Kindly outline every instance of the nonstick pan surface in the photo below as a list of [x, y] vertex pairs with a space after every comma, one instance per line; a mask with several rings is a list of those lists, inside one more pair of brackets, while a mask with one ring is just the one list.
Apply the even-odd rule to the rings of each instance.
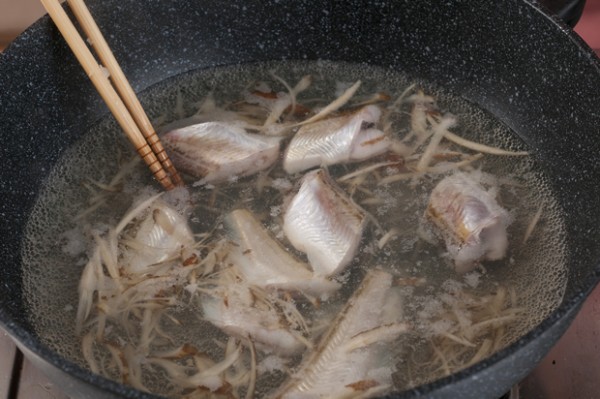
[[[521, 0], [491, 1], [346, 1], [342, 2], [284, 1], [247, 2], [233, 1], [150, 0], [131, 2], [106, 0], [89, 2], [89, 6], [136, 91], [141, 91], [171, 77], [197, 69], [271, 60], [329, 60], [372, 64], [404, 72], [440, 86], [485, 109], [513, 130], [527, 145], [550, 177], [567, 222], [567, 234], [569, 279], [562, 304], [535, 329], [515, 343], [486, 360], [439, 381], [394, 395], [398, 397], [498, 397], [529, 372], [561, 335], [599, 278], [600, 198], [599, 126], [600, 76], [598, 59], [563, 23], [543, 13], [537, 4]], [[50, 171], [63, 152], [108, 112], [52, 23], [45, 17], [18, 38], [0, 59], [0, 132], [2, 139], [0, 229], [2, 257], [0, 269], [0, 322], [29, 357], [74, 397], [152, 397], [94, 375], [49, 350], [35, 334], [22, 293], [21, 242], [28, 215]]]

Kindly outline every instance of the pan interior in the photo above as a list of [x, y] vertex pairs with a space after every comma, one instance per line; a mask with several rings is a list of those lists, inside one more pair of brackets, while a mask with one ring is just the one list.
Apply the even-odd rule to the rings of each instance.
[[[100, 207], [97, 220], [78, 224], [73, 220], [87, 205], [93, 182], [106, 182], [116, 174], [118, 161], [133, 156], [132, 150], [110, 117], [95, 126], [71, 148], [54, 168], [39, 197], [27, 225], [23, 246], [23, 284], [29, 319], [42, 341], [64, 357], [85, 366], [80, 349], [80, 338], [75, 335], [75, 315], [78, 299], [78, 281], [93, 245], [86, 230], [91, 226], [110, 225], [119, 219], [139, 192], [156, 189], [142, 165], [123, 186], [123, 198]], [[518, 306], [523, 310], [518, 323], [511, 325], [502, 339], [502, 346], [506, 346], [534, 328], [561, 303], [567, 281], [564, 219], [548, 179], [533, 157], [514, 158], [486, 155], [482, 168], [500, 178], [502, 190], [500, 198], [515, 220], [509, 229], [511, 247], [506, 260], [485, 264], [485, 271], [470, 279], [480, 279], [480, 285], [471, 287], [476, 292], [496, 293], [501, 285], [510, 287], [518, 295]], [[314, 89], [302, 96], [318, 99], [360, 79], [363, 83], [361, 93], [366, 94], [383, 91], [395, 97], [415, 81], [408, 76], [373, 66], [312, 61], [256, 64], [196, 71], [159, 83], [142, 94], [142, 101], [151, 118], [163, 124], [192, 115], [200, 103], [210, 94], [218, 101], [232, 100], [256, 80], [270, 80], [273, 73], [292, 83], [309, 73], [315, 77]], [[419, 241], [415, 235], [404, 240], [377, 259], [362, 255], [350, 266], [356, 269], [350, 278], [359, 281], [365, 270], [382, 263], [401, 276], [425, 275], [441, 296], [450, 281], [462, 287], [470, 287], [466, 277], [457, 276], [439, 257], [413, 258]], [[440, 108], [457, 116], [461, 133], [471, 140], [511, 150], [527, 150], [525, 144], [505, 126], [492, 118], [490, 114], [453, 95], [425, 82], [417, 82], [423, 89], [437, 98]], [[427, 197], [440, 175], [414, 187], [407, 183], [391, 185], [385, 195], [390, 201], [381, 206], [406, 208], [401, 212], [380, 211], [395, 223], [418, 225], [427, 203]], [[412, 325], [419, 326], [421, 315], [438, 300], [430, 291], [412, 288], [401, 291], [407, 308], [403, 311]], [[395, 379], [397, 391], [427, 382], [444, 374], [419, 375], [416, 365], [399, 360], [395, 365], [404, 377]], [[424, 356], [409, 352], [408, 347], [424, 344], [431, 336], [412, 334], [396, 343], [399, 355]], [[528, 225], [542, 203], [542, 216], [532, 237], [524, 244], [522, 238]], [[195, 345], [220, 335], [211, 329], [211, 335], [197, 334]], [[175, 332], [179, 340], [189, 339], [190, 333]], [[272, 384], [264, 383], [258, 393], [266, 393]], [[426, 252], [441, 252], [432, 245]], [[407, 203], [391, 200], [398, 197]]]

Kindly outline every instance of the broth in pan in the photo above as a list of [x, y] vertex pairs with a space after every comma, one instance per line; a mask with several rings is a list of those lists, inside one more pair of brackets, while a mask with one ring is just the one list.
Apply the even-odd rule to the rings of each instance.
[[102, 121], [67, 152], [56, 166], [31, 215], [24, 244], [24, 287], [33, 326], [47, 345], [69, 359], [117, 381], [169, 397], [284, 397], [329, 395], [371, 397], [420, 385], [474, 364], [511, 343], [536, 326], [561, 302], [566, 280], [563, 218], [542, 170], [515, 135], [486, 112], [434, 86], [391, 71], [370, 66], [323, 62], [297, 62], [248, 65], [193, 72], [154, 86], [140, 96], [176, 166], [185, 176], [186, 186], [163, 194], [111, 118]]

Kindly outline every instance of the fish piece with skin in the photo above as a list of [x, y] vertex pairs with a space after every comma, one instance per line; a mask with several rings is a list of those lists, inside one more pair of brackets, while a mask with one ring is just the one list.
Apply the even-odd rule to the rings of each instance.
[[291, 254], [270, 234], [250, 211], [246, 209], [238, 209], [231, 212], [225, 217], [224, 222], [229, 240], [233, 243], [228, 254], [228, 262], [237, 267], [248, 283], [264, 288], [276, 288], [280, 289], [298, 291], [326, 299], [328, 295], [338, 290], [340, 285], [322, 276], [315, 276], [307, 264], [297, 259]]
[[278, 160], [280, 149], [281, 137], [270, 137], [248, 133], [234, 122], [205, 122], [170, 131], [162, 136], [162, 142], [176, 168], [194, 177], [201, 179], [199, 183], [221, 182], [236, 177], [248, 176], [268, 168]]
[[[369, 397], [385, 394], [392, 386], [393, 361], [386, 344], [396, 339], [409, 328], [402, 320], [402, 306], [401, 302], [387, 303], [399, 299], [398, 295], [389, 295], [393, 278], [391, 274], [376, 268], [369, 271], [358, 288], [335, 319], [329, 329], [323, 336], [314, 350], [302, 362], [298, 370], [275, 392], [269, 397], [290, 399], [327, 397], [331, 398], [352, 397]], [[393, 315], [384, 309], [395, 307], [398, 311]]]
[[310, 264], [317, 276], [332, 276], [342, 271], [353, 259], [358, 249], [367, 220], [365, 212], [353, 202], [331, 178], [325, 169], [319, 169], [307, 173], [303, 178], [299, 191], [291, 200], [284, 215], [283, 230], [288, 239], [296, 249], [306, 253]]
[[284, 356], [290, 356], [298, 353], [306, 347], [306, 342], [302, 337], [302, 325], [292, 325], [279, 309], [275, 293], [268, 293], [242, 282], [225, 279], [229, 281], [222, 281], [212, 294], [201, 296], [201, 303], [204, 319], [218, 327], [228, 335], [244, 339], [251, 339], [259, 350]]
[[302, 126], [295, 135], [289, 144], [284, 155], [283, 165], [285, 170], [290, 174], [316, 167], [364, 160], [383, 153], [389, 149], [391, 142], [384, 132], [374, 128], [380, 118], [381, 110], [376, 105], [368, 105], [352, 114], [329, 118]]
[[[161, 199], [159, 194], [146, 199], [125, 214], [116, 227], [102, 236], [95, 234], [96, 247], [82, 273], [79, 285], [79, 299], [76, 330], [81, 332], [84, 321], [91, 315], [92, 305], [102, 302], [102, 315], [115, 317], [130, 310], [133, 304], [153, 299], [158, 292], [168, 290], [176, 284], [180, 284], [193, 269], [192, 267], [182, 267], [184, 260], [195, 257], [194, 238], [185, 217], [165, 201]], [[149, 273], [153, 274], [152, 278], [147, 277]]]
[[480, 182], [483, 176], [481, 172], [466, 173], [458, 172], [441, 180], [431, 193], [428, 206], [425, 215], [437, 228], [437, 235], [442, 237], [445, 242], [447, 249], [455, 264], [455, 270], [460, 273], [465, 273], [474, 269], [481, 261], [486, 260], [492, 261], [502, 259], [505, 255], [508, 247], [507, 228], [512, 221], [509, 213], [498, 204], [493, 193], [484, 189]]
[[187, 219], [164, 201], [158, 199], [152, 203], [141, 220], [134, 219], [128, 229], [124, 231], [123, 236], [119, 244], [121, 248], [120, 254], [121, 264], [128, 273], [138, 274], [144, 272], [148, 267], [182, 255], [183, 250], [191, 251], [195, 242], [193, 234], [187, 223]]

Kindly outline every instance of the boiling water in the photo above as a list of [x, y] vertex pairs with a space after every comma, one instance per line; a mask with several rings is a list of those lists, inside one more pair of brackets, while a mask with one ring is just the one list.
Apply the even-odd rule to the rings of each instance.
[[[491, 295], [506, 286], [516, 295], [521, 312], [517, 321], [503, 328], [502, 345], [509, 344], [543, 320], [561, 301], [566, 281], [563, 222], [547, 180], [530, 157], [504, 157], [487, 155], [476, 166], [500, 178], [499, 202], [515, 219], [508, 229], [510, 245], [507, 259], [485, 264], [485, 270], [459, 276], [453, 271], [441, 245], [428, 244], [418, 238], [418, 228], [431, 191], [441, 176], [426, 177], [415, 184], [411, 180], [369, 187], [382, 202], [363, 207], [375, 217], [383, 230], [398, 229], [398, 236], [381, 250], [377, 248], [373, 227], [366, 232], [359, 254], [343, 275], [346, 288], [354, 287], [368, 268], [379, 265], [402, 277], [425, 278], [425, 283], [417, 288], [409, 285], [402, 289], [405, 319], [413, 326], [412, 332], [402, 337], [395, 345], [398, 356], [396, 380], [399, 389], [431, 380], [440, 375], [416, 373], [408, 358], [423, 359], [430, 355], [429, 342], [433, 332], [427, 324], [445, 303], [444, 298], [460, 289], [479, 296]], [[75, 217], [89, 206], [91, 180], [106, 183], [116, 174], [121, 164], [133, 156], [133, 151], [118, 127], [109, 118], [96, 126], [63, 156], [52, 172], [31, 215], [23, 247], [23, 279], [30, 320], [43, 342], [65, 357], [85, 366], [80, 350], [80, 340], [75, 333], [75, 315], [78, 299], [77, 288], [82, 269], [93, 246], [88, 228], [102, 229], [116, 224], [138, 195], [159, 190], [143, 165], [139, 165], [123, 184], [119, 195], [107, 196], [108, 202], [93, 215], [74, 223]], [[325, 104], [359, 78], [364, 82], [360, 92], [364, 95], [382, 91], [396, 97], [413, 82], [406, 76], [374, 67], [318, 62], [242, 66], [195, 72], [163, 83], [145, 92], [142, 97], [145, 108], [158, 125], [187, 117], [196, 112], [200, 103], [210, 94], [220, 103], [235, 101], [245, 89], [259, 80], [269, 81], [273, 88], [284, 91], [272, 77], [272, 71], [293, 85], [302, 75], [311, 74], [315, 78], [312, 87], [300, 96], [300, 102]], [[427, 93], [437, 98], [440, 109], [451, 112], [460, 120], [456, 132], [471, 140], [511, 150], [527, 149], [508, 130], [483, 111], [450, 94], [422, 85]], [[217, 207], [224, 213], [242, 204], [258, 214], [269, 215], [268, 226], [276, 236], [281, 237], [280, 218], [283, 199], [277, 190], [266, 188], [262, 194], [257, 193], [252, 179], [241, 179], [223, 188]], [[177, 339], [200, 346], [212, 342], [212, 338], [224, 339], [219, 330], [195, 317], [181, 317], [190, 321], [185, 330], [175, 332]], [[219, 221], [220, 215], [207, 211], [203, 203], [208, 195], [204, 187], [192, 188], [192, 197], [199, 205], [190, 220], [194, 232], [209, 232]], [[539, 205], [543, 204], [542, 217], [526, 245], [521, 243], [527, 227]], [[272, 173], [279, 186], [292, 186], [296, 182], [278, 167]], [[264, 393], [284, 379], [285, 374], [276, 372], [272, 382], [261, 381], [257, 394]], [[358, 166], [332, 166], [329, 171], [336, 178]], [[408, 115], [399, 115], [407, 120], [397, 124], [396, 132], [400, 138], [409, 130]], [[324, 304], [322, 312], [339, 307], [340, 303]], [[353, 198], [359, 203], [367, 197], [358, 191]], [[179, 314], [193, 312], [189, 309], [175, 309]]]

